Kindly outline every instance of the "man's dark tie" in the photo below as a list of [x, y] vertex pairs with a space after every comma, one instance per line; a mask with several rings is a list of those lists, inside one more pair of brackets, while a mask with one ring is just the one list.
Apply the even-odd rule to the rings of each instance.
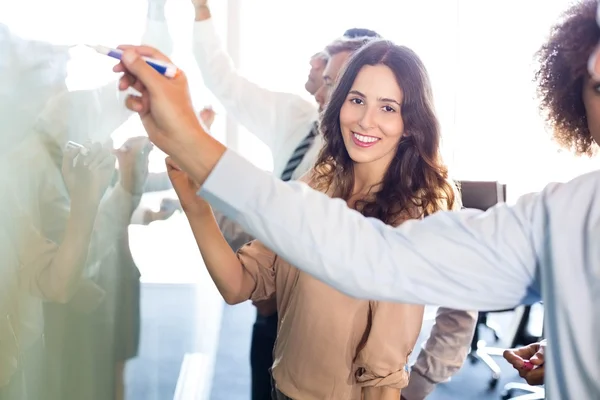
[[281, 179], [284, 181], [289, 181], [297, 168], [304, 158], [308, 150], [309, 150], [313, 143], [318, 131], [317, 122], [315, 122], [312, 128], [309, 133], [300, 143], [296, 148], [292, 154], [281, 175]]

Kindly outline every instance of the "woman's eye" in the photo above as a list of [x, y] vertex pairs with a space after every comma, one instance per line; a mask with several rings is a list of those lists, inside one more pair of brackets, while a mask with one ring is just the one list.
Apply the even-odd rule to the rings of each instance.
[[350, 100], [352, 103], [357, 104], [363, 104], [363, 100], [358, 98], [354, 98]]
[[395, 109], [388, 105], [386, 105], [385, 107], [384, 105], [384, 110], [387, 112], [395, 112]]

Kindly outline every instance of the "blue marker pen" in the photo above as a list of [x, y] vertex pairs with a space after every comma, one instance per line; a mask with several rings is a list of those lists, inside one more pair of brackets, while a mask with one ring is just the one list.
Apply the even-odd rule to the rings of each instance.
[[[141, 58], [145, 60], [150, 66], [163, 75], [169, 78], [173, 78], [177, 76], [180, 70], [173, 64], [147, 57], [142, 56]], [[121, 59], [123, 51], [119, 49], [115, 49], [103, 46], [99, 46], [87, 45], [89, 47], [97, 51], [98, 53], [103, 54], [116, 59]]]

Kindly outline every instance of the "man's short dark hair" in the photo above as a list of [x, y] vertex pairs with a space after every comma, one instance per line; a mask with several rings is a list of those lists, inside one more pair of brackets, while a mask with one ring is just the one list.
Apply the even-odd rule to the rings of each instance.
[[380, 35], [376, 32], [375, 31], [363, 28], [353, 28], [346, 30], [343, 35], [343, 37], [351, 39], [362, 37], [366, 37], [381, 38], [381, 35]]
[[328, 57], [332, 57], [338, 53], [347, 52], [353, 53], [362, 48], [366, 44], [370, 42], [378, 39], [375, 37], [370, 37], [360, 36], [356, 38], [350, 38], [344, 37], [337, 39], [325, 47], [324, 52]]

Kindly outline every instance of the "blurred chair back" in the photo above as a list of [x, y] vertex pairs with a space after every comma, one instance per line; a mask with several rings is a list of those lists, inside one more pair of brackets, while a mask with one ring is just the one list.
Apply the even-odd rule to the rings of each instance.
[[506, 200], [506, 185], [495, 181], [460, 181], [460, 188], [463, 205], [463, 207], [477, 209], [485, 211], [498, 203], [505, 202]]

